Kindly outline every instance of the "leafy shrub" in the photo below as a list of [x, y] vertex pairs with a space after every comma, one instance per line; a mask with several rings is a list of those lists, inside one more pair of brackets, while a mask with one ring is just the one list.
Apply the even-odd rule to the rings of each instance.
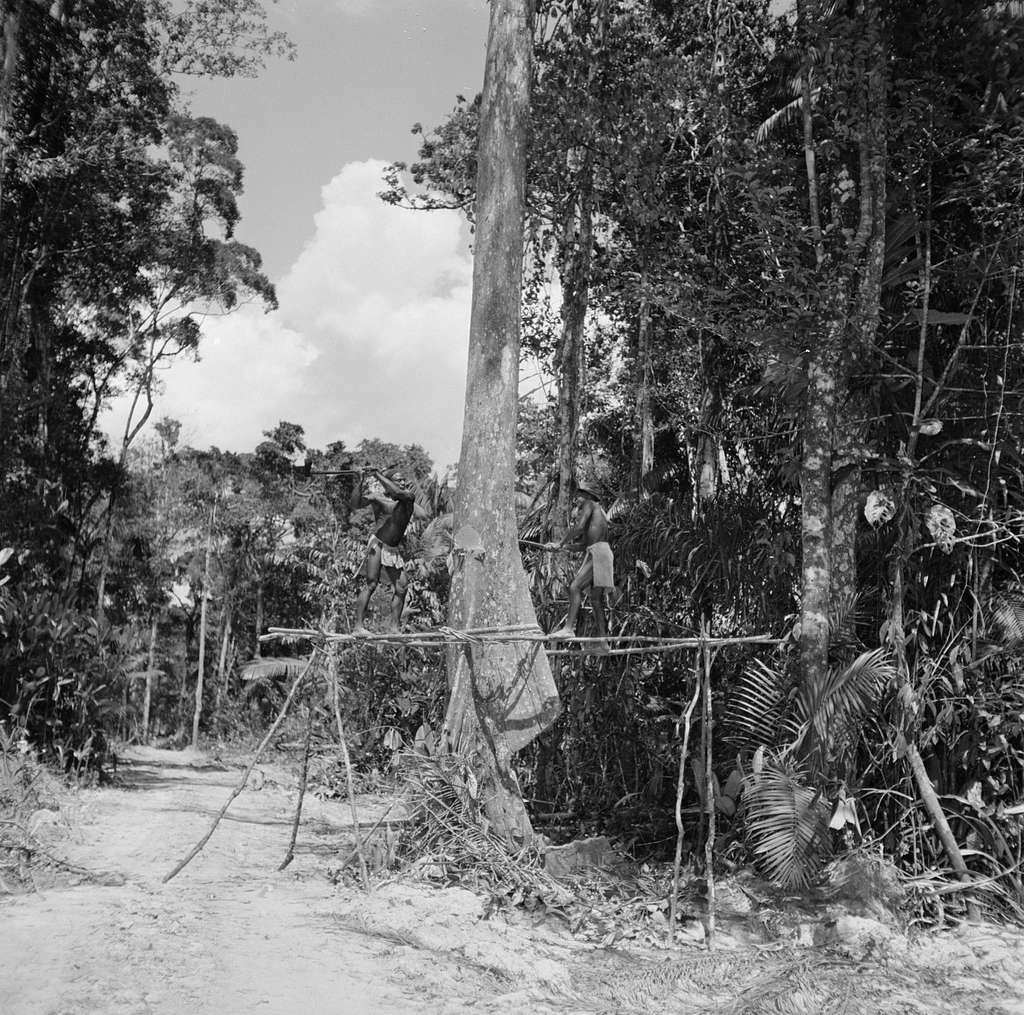
[[64, 770], [80, 774], [101, 765], [107, 752], [106, 727], [118, 711], [110, 674], [118, 674], [121, 652], [115, 633], [104, 638], [94, 618], [80, 611], [71, 601], [48, 589], [37, 591], [16, 587], [0, 599], [0, 704], [38, 746], [44, 758], [56, 760]]

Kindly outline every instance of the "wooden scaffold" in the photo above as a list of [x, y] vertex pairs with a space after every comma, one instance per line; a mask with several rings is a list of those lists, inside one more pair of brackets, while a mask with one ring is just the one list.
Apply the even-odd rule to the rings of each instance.
[[[242, 792], [258, 760], [284, 721], [302, 683], [326, 661], [332, 706], [346, 772], [355, 843], [352, 855], [358, 858], [364, 888], [370, 886], [354, 797], [354, 784], [339, 702], [336, 651], [359, 648], [382, 649], [390, 647], [446, 649], [454, 645], [481, 647], [488, 644], [523, 643], [546, 647], [548, 655], [596, 658], [693, 651], [693, 688], [676, 723], [677, 738], [681, 740], [674, 813], [677, 832], [674, 857], [668, 933], [669, 943], [674, 940], [684, 835], [682, 805], [693, 715], [699, 705], [702, 714], [700, 751], [705, 784], [699, 792], [703, 799], [704, 857], [707, 892], [706, 942], [709, 950], [714, 947], [715, 919], [715, 886], [713, 865], [716, 813], [712, 759], [714, 715], [710, 676], [717, 652], [724, 647], [740, 645], [775, 646], [783, 640], [765, 635], [717, 638], [704, 630], [697, 636], [608, 635], [604, 638], [582, 637], [551, 639], [538, 625], [511, 625], [460, 630], [445, 626], [425, 631], [355, 634], [310, 628], [270, 628], [260, 641], [312, 641], [313, 650], [305, 666], [294, 679], [277, 716], [255, 752], [240, 781], [214, 819], [208, 831], [163, 880], [170, 881], [204, 848], [235, 798]], [[300, 789], [290, 846], [282, 869], [291, 858], [302, 805], [303, 784]], [[587, 651], [601, 641], [617, 646], [592, 657]], [[369, 832], [370, 836], [384, 820], [386, 813]]]

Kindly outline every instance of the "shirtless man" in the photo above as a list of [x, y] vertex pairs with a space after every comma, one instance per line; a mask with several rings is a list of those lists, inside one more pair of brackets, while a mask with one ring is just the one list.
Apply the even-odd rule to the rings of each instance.
[[365, 614], [370, 600], [378, 585], [382, 570], [393, 591], [391, 607], [391, 630], [398, 631], [408, 587], [408, 578], [405, 571], [405, 561], [399, 547], [411, 519], [419, 512], [412, 491], [397, 482], [401, 477], [393, 472], [383, 472], [377, 469], [368, 469], [369, 473], [377, 478], [387, 497], [374, 492], [363, 494], [361, 473], [353, 487], [352, 508], [368, 505], [373, 509], [375, 520], [381, 522], [368, 542], [366, 555], [359, 571], [366, 579], [366, 584], [357, 596], [354, 635], [366, 635], [370, 633], [365, 626]]
[[607, 628], [604, 605], [606, 589], [614, 587], [613, 555], [608, 539], [609, 521], [597, 494], [577, 484], [575, 497], [576, 523], [560, 542], [545, 543], [548, 550], [572, 549], [585, 551], [584, 560], [569, 589], [569, 611], [565, 625], [549, 636], [556, 639], [573, 638], [584, 592], [589, 588], [598, 635], [601, 641], [594, 643], [593, 652], [606, 655], [610, 650], [607, 640]]

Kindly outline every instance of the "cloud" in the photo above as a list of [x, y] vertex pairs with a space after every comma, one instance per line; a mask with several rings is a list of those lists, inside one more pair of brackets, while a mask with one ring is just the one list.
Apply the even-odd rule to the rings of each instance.
[[334, 4], [338, 9], [344, 13], [355, 15], [362, 15], [367, 13], [378, 5], [378, 0], [334, 0]]
[[[396, 0], [321, 0], [344, 14], [355, 16], [361, 16], [377, 14], [392, 16], [396, 5]], [[480, 7], [486, 0], [428, 0], [432, 3], [458, 7]], [[407, 0], [404, 4], [398, 3], [415, 11], [421, 9], [420, 5], [423, 0], [418, 0], [410, 5]]]
[[377, 198], [384, 162], [350, 163], [322, 189], [322, 207], [315, 217], [313, 234], [277, 287], [280, 309], [268, 316], [254, 305], [204, 323], [200, 362], [174, 364], [163, 376], [164, 389], [153, 415], [180, 418], [191, 444], [234, 450], [252, 449], [281, 418], [303, 425], [312, 447], [343, 439], [350, 447], [364, 437], [424, 445], [440, 468], [458, 458], [464, 398], [472, 267], [460, 217], [454, 212], [415, 213], [385, 205]]

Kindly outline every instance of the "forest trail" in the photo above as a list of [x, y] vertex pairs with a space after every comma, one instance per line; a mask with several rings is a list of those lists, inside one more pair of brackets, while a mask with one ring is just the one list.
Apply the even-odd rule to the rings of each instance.
[[[237, 799], [203, 851], [168, 885], [160, 881], [200, 838], [238, 780], [241, 772], [199, 754], [135, 747], [127, 752], [114, 786], [80, 792], [70, 822], [72, 833], [51, 847], [95, 875], [0, 900], [0, 1013], [12, 1015], [486, 1015], [694, 1015], [781, 1012], [857, 1015], [1024, 1015], [1024, 938], [1019, 931], [988, 925], [960, 934], [922, 935], [896, 949], [868, 950], [858, 955], [779, 941], [761, 945], [724, 932], [722, 949], [709, 954], [701, 945], [657, 952], [600, 947], [517, 911], [482, 920], [483, 899], [461, 888], [438, 888], [401, 880], [377, 885], [371, 895], [337, 882], [331, 869], [348, 850], [349, 805], [307, 795], [294, 861], [282, 872], [277, 869], [286, 853], [295, 806], [295, 777], [283, 764], [260, 765], [257, 779]], [[392, 801], [366, 794], [358, 802], [361, 822], [375, 821]]]
[[[134, 747], [120, 766], [116, 787], [82, 792], [76, 840], [59, 847], [76, 865], [105, 873], [100, 884], [88, 882], [10, 898], [0, 908], [4, 938], [0, 963], [0, 1011], [8, 1015], [217, 1015], [320, 1013], [363, 1015], [465, 1011], [452, 986], [458, 983], [467, 1002], [487, 992], [487, 977], [451, 966], [444, 977], [447, 998], [432, 997], [431, 986], [410, 970], [397, 943], [343, 929], [339, 922], [346, 896], [327, 882], [327, 869], [337, 847], [338, 829], [350, 823], [349, 806], [307, 796], [295, 858], [283, 873], [277, 870], [286, 853], [295, 803], [295, 790], [268, 782], [257, 791], [246, 790], [234, 803], [205, 849], [169, 884], [160, 880], [201, 836], [239, 778], [239, 771], [188, 753]], [[374, 820], [386, 802], [362, 798], [360, 820]]]

